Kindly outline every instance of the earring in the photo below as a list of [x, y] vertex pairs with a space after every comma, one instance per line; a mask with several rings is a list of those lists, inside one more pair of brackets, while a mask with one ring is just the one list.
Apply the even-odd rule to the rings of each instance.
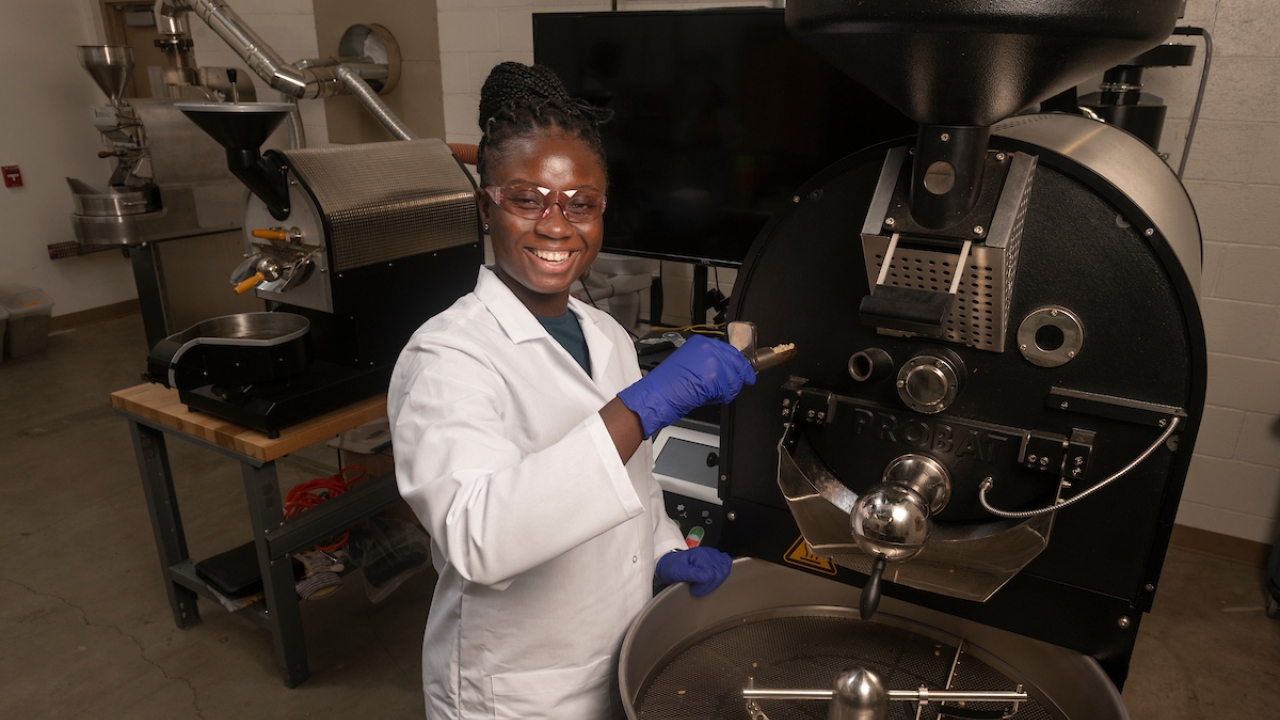
[[483, 224], [483, 229], [486, 233], [489, 232], [489, 226], [488, 222]]

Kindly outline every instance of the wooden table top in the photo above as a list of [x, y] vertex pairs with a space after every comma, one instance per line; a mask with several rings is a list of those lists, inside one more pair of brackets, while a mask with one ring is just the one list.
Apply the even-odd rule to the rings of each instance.
[[200, 411], [192, 411], [180, 401], [178, 391], [159, 384], [146, 383], [111, 393], [110, 400], [113, 407], [170, 428], [264, 462], [271, 461], [386, 415], [387, 394], [381, 394], [301, 423], [282, 429], [277, 439], [271, 439], [262, 433]]

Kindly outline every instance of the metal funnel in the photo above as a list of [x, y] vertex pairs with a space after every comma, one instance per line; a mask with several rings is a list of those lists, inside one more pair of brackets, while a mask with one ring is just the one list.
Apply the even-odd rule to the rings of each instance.
[[77, 53], [80, 64], [88, 71], [103, 92], [110, 100], [113, 106], [118, 106], [122, 94], [135, 64], [132, 47], [127, 46], [91, 45], [89, 46], [77, 46]]
[[922, 125], [988, 126], [1159, 44], [1171, 34], [1184, 0], [1000, 0], [859, 0], [789, 0], [785, 13], [787, 27], [841, 70]]
[[290, 204], [287, 180], [287, 167], [273, 151], [264, 158], [258, 149], [294, 108], [291, 103], [256, 103], [178, 103], [173, 105], [225, 148], [229, 170], [266, 204], [276, 219], [283, 220], [289, 216]]
[[295, 106], [288, 103], [255, 103], [178, 103], [174, 106], [228, 150], [257, 150], [285, 119]]
[[908, 201], [913, 223], [951, 238], [968, 237], [973, 229], [990, 223], [969, 221], [983, 189], [990, 125], [1161, 43], [1173, 30], [1184, 0], [858, 0], [789, 0], [785, 13], [787, 27], [833, 64], [921, 125], [913, 158]]

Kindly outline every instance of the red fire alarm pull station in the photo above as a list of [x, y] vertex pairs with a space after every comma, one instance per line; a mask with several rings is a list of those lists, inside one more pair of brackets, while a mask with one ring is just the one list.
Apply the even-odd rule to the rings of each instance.
[[23, 183], [20, 168], [16, 166], [0, 166], [0, 170], [3, 174], [5, 187], [22, 187]]

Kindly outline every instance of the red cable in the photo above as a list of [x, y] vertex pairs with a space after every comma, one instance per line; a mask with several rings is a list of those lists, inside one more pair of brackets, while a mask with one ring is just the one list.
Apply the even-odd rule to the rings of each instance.
[[[350, 484], [359, 480], [367, 474], [363, 466], [348, 466], [342, 468], [335, 474], [326, 478], [316, 478], [297, 485], [288, 492], [284, 504], [284, 515], [287, 520], [300, 513], [346, 492]], [[351, 529], [347, 529], [337, 541], [331, 544], [315, 546], [317, 550], [326, 551], [337, 550], [349, 540]], [[359, 471], [354, 477], [347, 479], [345, 474], [349, 471]]]

